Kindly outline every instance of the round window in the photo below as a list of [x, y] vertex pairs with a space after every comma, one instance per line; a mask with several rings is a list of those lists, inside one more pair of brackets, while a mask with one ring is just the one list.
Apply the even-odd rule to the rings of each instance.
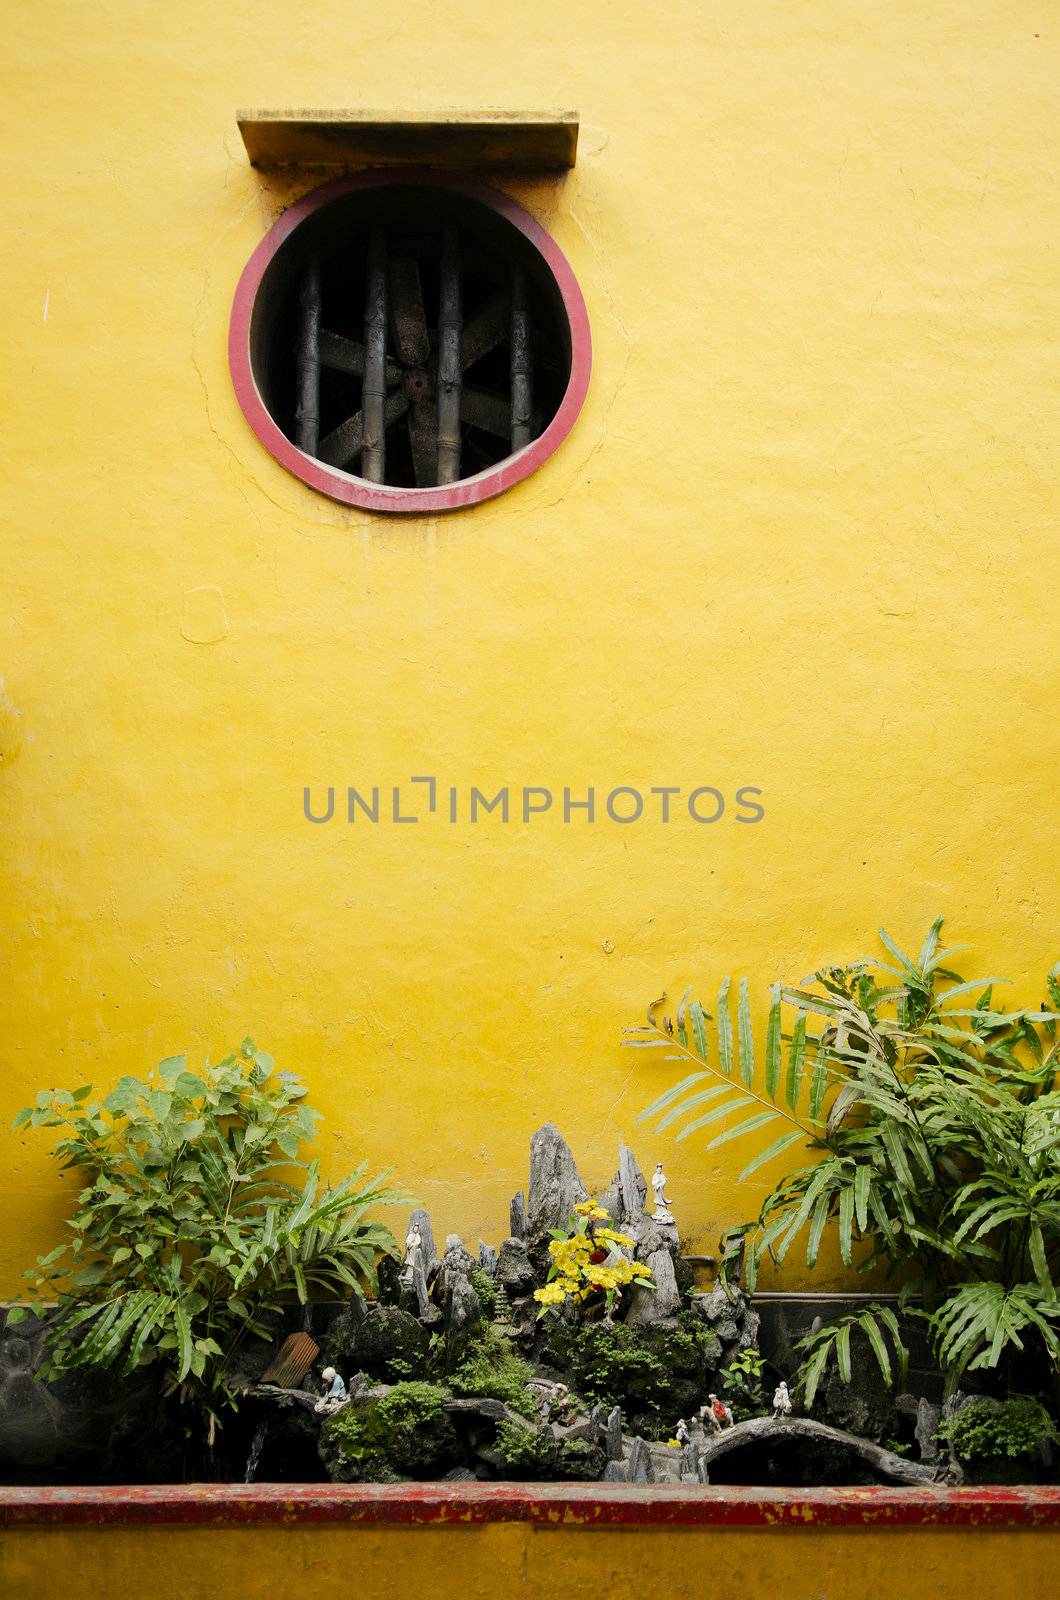
[[476, 184], [429, 173], [378, 171], [339, 179], [305, 196], [284, 213], [256, 250], [238, 282], [230, 328], [228, 358], [243, 413], [267, 449], [301, 480], [339, 501], [373, 510], [413, 513], [453, 509], [491, 498], [527, 476], [558, 447], [577, 417], [587, 390], [592, 346], [584, 301], [565, 256], [535, 220], [506, 196]]

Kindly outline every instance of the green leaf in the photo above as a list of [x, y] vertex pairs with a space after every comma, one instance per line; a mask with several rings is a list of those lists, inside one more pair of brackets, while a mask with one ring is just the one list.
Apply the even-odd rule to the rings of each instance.
[[740, 1175], [741, 1182], [761, 1167], [769, 1162], [796, 1143], [804, 1142], [805, 1136], [800, 1128], [783, 1134], [763, 1151], [754, 1157], [743, 1170]]
[[847, 1267], [852, 1266], [852, 1234], [855, 1196], [853, 1187], [849, 1185], [840, 1191], [839, 1200], [839, 1230], [841, 1258]]
[[819, 1196], [814, 1206], [807, 1246], [807, 1265], [811, 1270], [816, 1265], [822, 1236], [829, 1215], [831, 1196], [826, 1193]]
[[681, 1142], [702, 1128], [738, 1109], [755, 1104], [753, 1097], [738, 1095], [734, 1098], [716, 1106], [684, 1127], [676, 1137], [675, 1142]]
[[859, 1231], [863, 1236], [869, 1232], [868, 1204], [873, 1178], [873, 1168], [867, 1163], [861, 1163], [856, 1168], [854, 1181], [855, 1213]]
[[1029, 1250], [1032, 1266], [1038, 1283], [1049, 1295], [1054, 1292], [1053, 1281], [1049, 1270], [1045, 1242], [1040, 1225], [1036, 1221], [1031, 1224], [1029, 1235]]
[[786, 1098], [789, 1108], [794, 1112], [797, 1108], [800, 1094], [806, 1041], [807, 1017], [805, 1011], [800, 1011], [794, 1025], [789, 1052], [786, 1086]]
[[879, 930], [879, 936], [885, 947], [900, 964], [910, 983], [915, 989], [923, 991], [926, 987], [924, 978], [916, 965], [904, 954], [881, 926]]
[[720, 985], [717, 1009], [717, 1023], [719, 1064], [726, 1077], [731, 1077], [733, 1069], [733, 1048], [731, 1019], [728, 1007], [728, 996], [731, 980], [727, 976]]
[[735, 1138], [740, 1137], [766, 1124], [777, 1120], [779, 1113], [768, 1110], [755, 1115], [713, 1137], [707, 1144], [706, 1149], [712, 1149]]
[[775, 1101], [779, 1084], [781, 1065], [781, 1017], [780, 984], [775, 982], [770, 989], [770, 1007], [768, 1015], [765, 1054], [765, 1082], [766, 1092], [770, 1099]]
[[837, 1363], [840, 1377], [843, 1383], [850, 1384], [852, 1375], [851, 1352], [850, 1348], [851, 1328], [849, 1321], [845, 1321], [838, 1330], [835, 1343]]
[[638, 1117], [638, 1121], [644, 1121], [662, 1111], [683, 1095], [689, 1088], [705, 1079], [709, 1074], [702, 1072], [694, 1072], [686, 1077], [679, 1083], [666, 1091], [644, 1111]]
[[828, 1084], [828, 1075], [827, 1058], [822, 1048], [817, 1050], [811, 1077], [808, 1111], [809, 1120], [816, 1123], [820, 1122], [823, 1103]]
[[753, 1084], [755, 1072], [753, 1038], [749, 996], [749, 980], [744, 976], [740, 981], [738, 995], [737, 1033], [738, 1053], [741, 1077], [746, 1087], [750, 1088]]
[[689, 1008], [689, 1017], [691, 1024], [695, 1049], [700, 1058], [706, 1061], [708, 1057], [708, 1042], [706, 1028], [706, 1014], [703, 1007], [699, 1001], [693, 1001]]
[[893, 1380], [891, 1364], [885, 1341], [875, 1318], [871, 1312], [867, 1312], [859, 1317], [859, 1325], [869, 1342], [875, 1354], [885, 1384], [891, 1388]]

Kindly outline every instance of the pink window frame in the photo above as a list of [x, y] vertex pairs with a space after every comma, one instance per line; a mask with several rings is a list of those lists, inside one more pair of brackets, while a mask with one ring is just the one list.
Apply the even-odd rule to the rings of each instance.
[[[530, 476], [559, 446], [574, 426], [588, 389], [592, 363], [592, 340], [585, 302], [572, 269], [561, 249], [539, 223], [510, 197], [483, 184], [426, 169], [379, 169], [339, 178], [308, 193], [286, 210], [258, 245], [242, 273], [235, 292], [229, 328], [228, 349], [230, 371], [238, 402], [252, 430], [272, 456], [304, 483], [339, 502], [375, 512], [426, 514], [460, 509], [493, 498]], [[326, 466], [298, 449], [278, 427], [266, 407], [254, 377], [250, 346], [251, 321], [256, 298], [268, 267], [285, 241], [313, 213], [346, 194], [404, 185], [441, 187], [480, 202], [508, 220], [543, 258], [558, 289], [570, 329], [571, 373], [560, 406], [542, 434], [521, 450], [483, 472], [451, 485], [420, 488], [392, 487], [369, 482], [350, 473]]]

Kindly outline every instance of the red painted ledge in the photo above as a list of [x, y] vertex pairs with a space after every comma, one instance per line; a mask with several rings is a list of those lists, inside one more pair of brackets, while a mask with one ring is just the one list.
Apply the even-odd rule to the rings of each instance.
[[867, 1487], [794, 1490], [730, 1487], [536, 1484], [422, 1484], [390, 1485], [218, 1485], [0, 1488], [0, 1525], [8, 1528], [148, 1525], [259, 1526], [265, 1524], [383, 1524], [431, 1527], [520, 1521], [544, 1527], [784, 1527], [1060, 1527], [1060, 1487], [932, 1489]]

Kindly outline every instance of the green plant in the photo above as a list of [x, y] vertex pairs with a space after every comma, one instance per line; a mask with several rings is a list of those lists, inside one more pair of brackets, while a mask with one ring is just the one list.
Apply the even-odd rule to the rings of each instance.
[[457, 1455], [457, 1440], [445, 1409], [452, 1396], [446, 1388], [427, 1382], [401, 1382], [378, 1400], [349, 1403], [328, 1420], [321, 1437], [321, 1454], [337, 1468], [338, 1481], [392, 1481], [403, 1475], [428, 1475]]
[[1058, 1437], [1054, 1421], [1042, 1405], [1031, 1398], [1013, 1398], [1006, 1401], [974, 1400], [965, 1405], [955, 1416], [941, 1423], [938, 1429], [938, 1438], [948, 1445], [960, 1461], [967, 1464], [1002, 1457], [1015, 1459], [1035, 1456], [1046, 1442], [1056, 1441]]
[[527, 1417], [533, 1416], [537, 1407], [527, 1387], [533, 1375], [532, 1368], [512, 1350], [509, 1341], [488, 1327], [447, 1381], [456, 1395], [496, 1399], [505, 1403], [513, 1410]]
[[484, 1315], [488, 1319], [492, 1318], [495, 1310], [497, 1294], [497, 1286], [493, 1278], [480, 1266], [476, 1265], [471, 1268], [468, 1275], [469, 1279], [478, 1299]]
[[[1047, 976], [1048, 999], [1037, 1009], [998, 1010], [993, 999], [998, 979], [966, 981], [951, 966], [954, 951], [940, 948], [941, 919], [935, 920], [915, 960], [880, 931], [890, 962], [865, 958], [821, 970], [799, 987], [772, 985], [763, 1058], [756, 1061], [747, 979], [740, 982], [735, 1032], [729, 1008], [730, 980], [720, 986], [716, 1020], [686, 993], [673, 1017], [663, 1011], [665, 996], [649, 1008], [647, 1026], [631, 1030], [627, 1042], [696, 1068], [645, 1111], [683, 1139], [714, 1125], [707, 1149], [750, 1135], [772, 1133], [744, 1169], [743, 1178], [800, 1144], [814, 1159], [785, 1175], [766, 1197], [757, 1219], [733, 1231], [745, 1247], [747, 1283], [752, 1290], [763, 1260], [781, 1261], [805, 1231], [807, 1266], [815, 1266], [826, 1229], [835, 1226], [844, 1263], [902, 1273], [904, 1295], [923, 1294], [932, 1337], [951, 1389], [967, 1368], [993, 1368], [1030, 1345], [1053, 1366], [1060, 1365], [1060, 1307], [1055, 1282], [1060, 1260], [1060, 1155], [1057, 1022], [1060, 1018], [1060, 966]], [[710, 1059], [709, 1034], [714, 1033], [717, 1060]]]
[[764, 1391], [764, 1375], [765, 1361], [756, 1348], [747, 1348], [737, 1352], [727, 1363], [721, 1376], [724, 1382], [726, 1399], [732, 1407], [736, 1420], [742, 1420], [762, 1413], [767, 1409]]
[[895, 1371], [903, 1381], [908, 1367], [908, 1352], [903, 1341], [897, 1316], [891, 1308], [873, 1302], [866, 1310], [837, 1317], [799, 1341], [796, 1348], [805, 1353], [797, 1381], [806, 1407], [812, 1406], [817, 1390], [830, 1362], [834, 1359], [842, 1382], [850, 1384], [852, 1376], [851, 1340], [863, 1335], [871, 1347], [886, 1387], [893, 1387]]
[[370, 1206], [402, 1198], [359, 1169], [333, 1189], [321, 1188], [316, 1164], [302, 1162], [298, 1152], [314, 1131], [318, 1115], [303, 1104], [306, 1091], [295, 1074], [274, 1071], [274, 1062], [248, 1039], [237, 1053], [193, 1073], [181, 1057], [167, 1059], [144, 1080], [126, 1075], [100, 1103], [90, 1089], [41, 1091], [34, 1106], [19, 1112], [14, 1125], [63, 1130], [54, 1155], [84, 1180], [66, 1240], [27, 1273], [40, 1299], [59, 1298], [50, 1323], [45, 1376], [86, 1364], [122, 1364], [125, 1372], [155, 1362], [164, 1373], [165, 1389], [206, 1406], [211, 1442], [219, 1405], [235, 1401], [224, 1380], [234, 1357], [247, 1337], [271, 1335], [270, 1316], [292, 1297], [305, 1304], [311, 1294], [360, 1293], [380, 1254], [395, 1249], [389, 1230], [366, 1217]]
[[551, 1440], [543, 1431], [536, 1429], [525, 1429], [509, 1421], [500, 1421], [496, 1431], [496, 1448], [510, 1470], [520, 1470], [532, 1476], [545, 1475], [551, 1455]]

